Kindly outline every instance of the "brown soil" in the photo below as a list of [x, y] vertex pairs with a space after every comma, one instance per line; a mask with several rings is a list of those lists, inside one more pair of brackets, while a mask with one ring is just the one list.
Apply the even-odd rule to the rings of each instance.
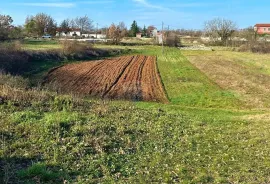
[[99, 61], [94, 61], [77, 64], [70, 64], [54, 69], [49, 72], [45, 82], [57, 85], [59, 89], [64, 92], [88, 95], [95, 97], [110, 99], [122, 99], [140, 101], [168, 102], [158, 72], [156, 64], [156, 57], [152, 56], [125, 56], [116, 58]]

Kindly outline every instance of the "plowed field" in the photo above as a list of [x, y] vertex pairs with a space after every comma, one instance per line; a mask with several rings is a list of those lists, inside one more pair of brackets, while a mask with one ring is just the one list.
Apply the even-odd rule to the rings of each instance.
[[167, 102], [167, 100], [156, 65], [156, 57], [152, 56], [126, 56], [117, 58], [98, 61], [94, 61], [77, 64], [70, 64], [51, 70], [46, 78], [46, 83], [55, 83], [61, 91], [82, 94], [109, 99], [123, 99], [141, 101], [146, 101]]

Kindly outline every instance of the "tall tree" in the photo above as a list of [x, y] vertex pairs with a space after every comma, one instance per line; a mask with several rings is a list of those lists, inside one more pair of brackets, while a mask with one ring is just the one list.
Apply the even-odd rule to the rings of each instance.
[[136, 37], [136, 34], [139, 33], [139, 28], [136, 21], [134, 20], [131, 26], [130, 31], [130, 36], [132, 37]]
[[144, 24], [144, 27], [142, 31], [143, 36], [148, 36], [146, 26]]
[[61, 31], [65, 33], [66, 35], [69, 31], [70, 33], [71, 27], [69, 19], [67, 19], [63, 20], [60, 24], [60, 27]]
[[122, 22], [120, 22], [119, 25], [116, 26], [114, 23], [109, 27], [107, 37], [111, 39], [114, 44], [118, 44], [121, 40], [122, 38], [126, 36], [128, 32], [127, 33], [127, 29], [124, 23]]
[[20, 39], [24, 37], [23, 27], [21, 26], [17, 26], [19, 27], [12, 27], [9, 31], [9, 38], [12, 39]]
[[12, 22], [13, 24], [13, 19], [8, 15], [1, 15], [0, 13], [0, 40], [4, 40], [8, 39], [9, 32]]
[[251, 26], [249, 27], [238, 31], [238, 36], [242, 38], [244, 38], [248, 41], [254, 41], [256, 40], [257, 32], [255, 31], [253, 26]]
[[113, 40], [111, 41], [115, 44], [119, 43], [120, 39], [120, 31], [118, 26], [117, 26], [113, 23], [109, 28], [108, 33], [108, 37]]
[[211, 36], [211, 37], [216, 38], [220, 37], [221, 38], [221, 42], [225, 45], [227, 40], [230, 38], [236, 29], [236, 25], [233, 21], [229, 20], [227, 20], [223, 19], [217, 18], [206, 22], [205, 25], [205, 32]]
[[72, 27], [75, 28], [76, 28], [80, 29], [82, 33], [86, 33], [84, 32], [89, 31], [93, 29], [94, 28], [93, 23], [93, 22], [89, 17], [85, 15], [84, 17], [78, 17], [73, 20], [72, 20], [71, 24], [72, 22]]
[[118, 26], [120, 33], [120, 37], [122, 38], [128, 36], [128, 31], [126, 26], [124, 22], [120, 22]]
[[30, 18], [28, 17], [26, 20], [25, 28], [27, 29], [29, 33], [33, 33], [39, 36], [41, 36], [45, 33], [52, 34], [50, 35], [54, 35], [56, 34], [56, 30], [57, 26], [56, 22], [51, 16], [44, 13], [38, 13], [38, 14]]
[[28, 16], [26, 19], [24, 27], [25, 27], [26, 34], [29, 36], [37, 36], [36, 23], [33, 16]]

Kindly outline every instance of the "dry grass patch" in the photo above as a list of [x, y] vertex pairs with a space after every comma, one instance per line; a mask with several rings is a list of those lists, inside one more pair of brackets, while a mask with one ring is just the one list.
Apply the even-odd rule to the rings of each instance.
[[270, 120], [270, 113], [267, 113], [263, 114], [249, 115], [243, 116], [243, 120], [249, 121], [250, 123], [250, 121], [255, 122], [269, 122]]
[[[253, 54], [240, 55], [234, 52], [196, 52], [188, 51], [183, 53], [189, 60], [196, 67], [222, 88], [227, 90], [231, 90], [236, 92], [239, 94], [239, 98], [245, 102], [249, 107], [256, 108], [270, 108], [270, 75], [268, 74], [270, 62], [270, 60], [266, 58], [261, 58], [261, 55]], [[263, 69], [259, 67], [263, 64], [265, 66]], [[256, 60], [253, 58], [257, 58]]]

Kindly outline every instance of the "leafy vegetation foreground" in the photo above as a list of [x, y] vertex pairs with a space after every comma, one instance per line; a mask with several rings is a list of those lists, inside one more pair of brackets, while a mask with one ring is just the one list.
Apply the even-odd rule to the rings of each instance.
[[152, 55], [156, 53], [158, 57], [159, 70], [171, 104], [144, 103], [116, 101], [106, 101], [85, 99], [70, 95], [62, 95], [39, 89], [28, 89], [28, 81], [22, 78], [2, 74], [0, 78], [0, 142], [1, 146], [0, 155], [0, 183], [269, 183], [270, 179], [269, 138], [269, 117], [264, 110], [248, 110], [237, 92], [219, 87], [202, 72], [195, 67], [176, 49], [168, 49], [165, 55], [161, 55], [157, 47], [149, 47], [147, 51], [137, 47], [134, 52]]
[[64, 180], [81, 183], [114, 182], [124, 183], [128, 182], [135, 183], [163, 182], [202, 183], [212, 182], [216, 183], [243, 182], [263, 183], [269, 180], [269, 127], [268, 123], [257, 124], [241, 120], [234, 120], [226, 113], [218, 115], [223, 116], [223, 120], [214, 115], [212, 121], [201, 121], [196, 118], [192, 118], [186, 113], [173, 110], [169, 111], [164, 108], [153, 108], [149, 110], [141, 109], [131, 104], [126, 102], [121, 105], [113, 102], [81, 100], [67, 96], [57, 96], [43, 92], [31, 91], [27, 92], [3, 86], [0, 94], [5, 97], [1, 106], [1, 174], [2, 182], [16, 183], [21, 182], [63, 183]]

